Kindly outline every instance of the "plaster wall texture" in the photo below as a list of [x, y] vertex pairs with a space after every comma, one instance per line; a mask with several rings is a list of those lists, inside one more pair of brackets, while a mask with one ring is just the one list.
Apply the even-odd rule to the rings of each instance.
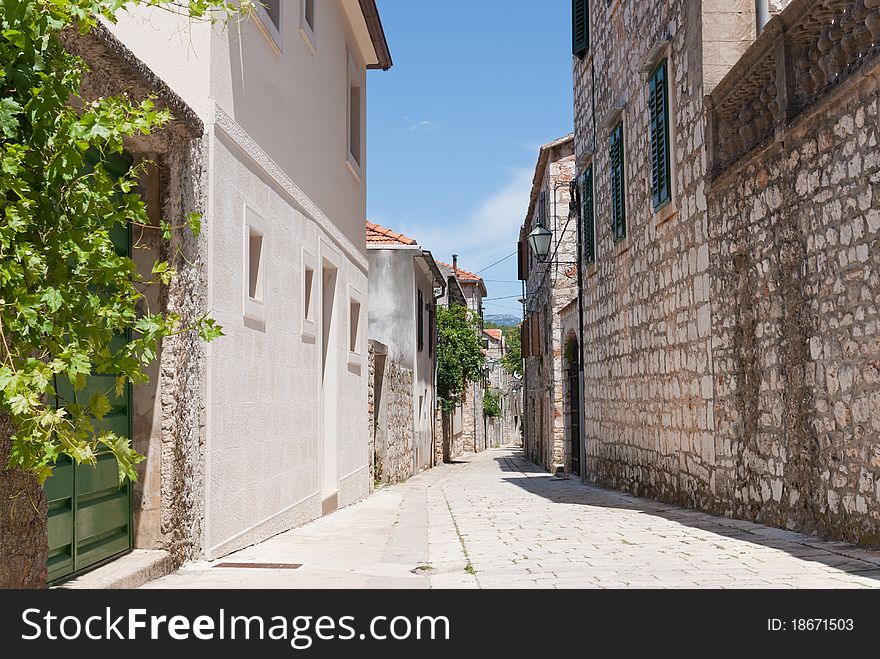
[[[164, 438], [177, 438], [162, 445], [162, 461], [173, 469], [162, 477], [163, 533], [182, 536], [164, 541], [187, 546], [183, 557], [224, 555], [357, 500], [369, 492], [366, 337], [367, 267], [363, 232], [365, 208], [365, 130], [360, 130], [361, 163], [347, 164], [349, 87], [361, 87], [361, 127], [365, 117], [365, 62], [371, 46], [349, 0], [317, 2], [314, 53], [300, 33], [299, 1], [282, 2], [281, 40], [276, 41], [258, 17], [212, 30], [141, 8], [109, 29], [206, 121], [205, 136], [173, 172], [168, 184], [199, 189], [180, 198], [201, 200], [200, 205], [182, 204], [204, 213], [203, 237], [185, 245], [192, 272], [184, 264], [178, 290], [169, 291], [168, 308], [182, 309], [187, 317], [210, 310], [227, 335], [207, 348], [181, 339], [163, 345], [161, 395]], [[247, 302], [245, 244], [247, 222], [256, 223], [263, 234], [264, 301], [257, 308]], [[322, 267], [336, 270], [327, 377], [322, 376], [324, 293]], [[305, 267], [313, 269], [311, 322], [304, 319]], [[350, 351], [352, 299], [361, 304], [355, 351]]]
[[[369, 337], [388, 346], [389, 360], [410, 372], [409, 406], [412, 414], [407, 430], [412, 462], [406, 478], [433, 466], [434, 416], [435, 397], [434, 372], [436, 356], [429, 331], [429, 317], [434, 311], [434, 281], [422, 264], [421, 247], [388, 249], [370, 248], [368, 254], [370, 264], [369, 311]], [[422, 294], [423, 312], [422, 318], [423, 346], [419, 351], [417, 339], [417, 307], [419, 290]]]

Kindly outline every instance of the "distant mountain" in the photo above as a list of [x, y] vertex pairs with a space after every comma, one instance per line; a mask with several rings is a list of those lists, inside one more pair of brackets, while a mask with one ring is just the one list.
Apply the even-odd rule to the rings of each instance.
[[522, 322], [520, 317], [505, 314], [503, 315], [485, 315], [484, 320], [488, 322], [493, 323], [501, 327], [516, 327]]

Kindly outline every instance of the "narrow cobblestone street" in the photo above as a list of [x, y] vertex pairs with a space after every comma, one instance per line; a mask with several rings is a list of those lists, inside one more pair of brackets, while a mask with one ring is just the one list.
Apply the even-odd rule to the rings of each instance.
[[[517, 448], [492, 450], [425, 473], [400, 486], [383, 489], [362, 502], [214, 563], [195, 563], [146, 587], [156, 588], [774, 588], [880, 588], [880, 553], [738, 520], [730, 520], [551, 477], [525, 461]], [[249, 569], [216, 567], [223, 563], [303, 564], [299, 569]]]

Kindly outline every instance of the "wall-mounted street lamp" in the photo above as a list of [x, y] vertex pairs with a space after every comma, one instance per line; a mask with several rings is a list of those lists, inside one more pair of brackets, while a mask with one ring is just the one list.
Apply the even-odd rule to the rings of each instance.
[[549, 255], [553, 237], [553, 233], [543, 226], [539, 224], [535, 228], [528, 236], [528, 241], [531, 251], [539, 262], [544, 263], [547, 259]]

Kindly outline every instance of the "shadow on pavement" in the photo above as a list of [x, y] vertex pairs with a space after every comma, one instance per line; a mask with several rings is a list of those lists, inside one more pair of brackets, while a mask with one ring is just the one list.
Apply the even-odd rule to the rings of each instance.
[[782, 551], [800, 560], [818, 563], [840, 571], [880, 581], [880, 552], [841, 541], [835, 541], [737, 519], [722, 517], [653, 500], [640, 498], [626, 493], [583, 482], [576, 478], [564, 479], [555, 477], [528, 460], [519, 449], [516, 454], [494, 458], [504, 473], [518, 473], [519, 477], [504, 477], [504, 481], [515, 485], [555, 503], [580, 505], [599, 508], [627, 510], [654, 516], [685, 526], [722, 536]]

